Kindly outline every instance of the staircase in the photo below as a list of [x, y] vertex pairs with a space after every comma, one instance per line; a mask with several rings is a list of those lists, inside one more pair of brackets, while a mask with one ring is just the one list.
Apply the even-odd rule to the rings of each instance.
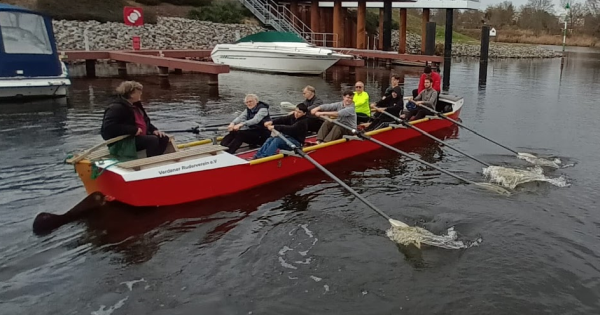
[[306, 41], [317, 46], [328, 47], [335, 47], [337, 43], [337, 34], [331, 33], [315, 33], [300, 19], [289, 10], [285, 5], [281, 5], [272, 0], [238, 0], [248, 9], [264, 24], [272, 26], [277, 32], [289, 32], [297, 34]]

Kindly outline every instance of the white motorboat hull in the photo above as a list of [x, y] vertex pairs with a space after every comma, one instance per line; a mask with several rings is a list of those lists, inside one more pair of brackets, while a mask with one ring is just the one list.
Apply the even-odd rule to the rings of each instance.
[[67, 96], [68, 88], [71, 84], [70, 80], [66, 78], [9, 78], [11, 79], [3, 78], [0, 81], [0, 98], [21, 98], [44, 97], [63, 97]]
[[352, 56], [334, 53], [327, 53], [331, 51], [327, 49], [314, 48], [274, 47], [247, 47], [236, 47], [237, 45], [224, 44], [215, 46], [211, 54], [213, 61], [218, 64], [224, 64], [236, 69], [265, 72], [293, 74], [304, 74], [319, 75], [332, 66], [339, 60], [343, 58], [352, 58]]

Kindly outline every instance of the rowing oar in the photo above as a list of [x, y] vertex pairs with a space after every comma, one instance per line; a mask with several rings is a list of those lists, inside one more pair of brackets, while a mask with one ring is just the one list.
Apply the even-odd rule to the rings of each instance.
[[364, 197], [347, 185], [340, 179], [334, 175], [317, 162], [311, 157], [307, 154], [299, 147], [295, 145], [279, 132], [277, 130], [273, 130], [274, 134], [285, 142], [294, 152], [310, 162], [316, 167], [351, 193], [373, 210], [383, 217], [388, 220], [393, 227], [409, 227], [406, 223], [393, 219], [367, 200]]
[[33, 231], [37, 234], [45, 234], [50, 232], [65, 224], [72, 222], [86, 216], [89, 212], [102, 206], [107, 202], [106, 198], [101, 192], [94, 192], [86, 197], [75, 206], [64, 214], [60, 215], [44, 212], [39, 213], [35, 218], [33, 224]]
[[[227, 123], [222, 123], [216, 124], [206, 125], [204, 129], [218, 127], [227, 126], [231, 123], [229, 122]], [[272, 119], [281, 117], [289, 115], [289, 113], [284, 113], [286, 114], [282, 114], [270, 115], [270, 116]], [[200, 128], [200, 131], [203, 131], [202, 128]]]
[[387, 112], [384, 111], [381, 113], [393, 119], [397, 122], [408, 128], [412, 129], [431, 139], [452, 149], [459, 153], [460, 153], [474, 160], [487, 167], [491, 165], [465, 152], [446, 143], [440, 139], [435, 137], [421, 129], [413, 125], [408, 122], [398, 118]]
[[497, 145], [515, 154], [518, 158], [523, 159], [533, 164], [537, 164], [531, 161], [539, 160], [543, 161], [543, 164], [557, 168], [560, 168], [557, 164], [552, 161], [547, 160], [543, 158], [541, 158], [529, 153], [524, 153], [518, 152], [489, 138], [468, 127], [461, 123], [437, 111], [425, 106], [420, 104], [415, 105], [422, 107], [427, 110], [439, 117], [447, 120], [474, 133], [475, 134]]
[[423, 160], [412, 156], [405, 152], [392, 146], [382, 142], [367, 135], [363, 132], [350, 127], [343, 124], [328, 117], [319, 117], [325, 120], [335, 124], [338, 126], [348, 130], [360, 138], [371, 141], [379, 145], [396, 152], [406, 157], [421, 163], [464, 182], [488, 189], [504, 195], [510, 195], [510, 192], [505, 189], [495, 185], [488, 183], [480, 183], [470, 180], [458, 175], [452, 173], [434, 165]]
[[200, 129], [199, 126], [195, 126], [197, 127], [188, 128], [188, 129], [169, 130], [163, 131], [163, 132], [168, 134], [175, 133], [188, 133], [198, 134], [200, 133]]

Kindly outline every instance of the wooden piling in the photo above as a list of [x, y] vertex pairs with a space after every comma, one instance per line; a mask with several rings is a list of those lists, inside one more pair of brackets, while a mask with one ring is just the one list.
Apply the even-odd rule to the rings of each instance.
[[423, 9], [422, 15], [422, 19], [421, 38], [421, 54], [425, 54], [426, 38], [426, 31], [427, 23], [429, 22], [430, 18], [430, 9]]
[[96, 61], [98, 60], [92, 59], [87, 59], [85, 60], [86, 70], [86, 76], [89, 78], [95, 78], [96, 76], [96, 67], [95, 69]]
[[443, 87], [441, 88], [445, 91], [448, 91], [450, 86], [450, 77], [452, 49], [453, 20], [453, 9], [446, 9], [446, 18], [445, 33], [444, 56], [443, 83]]
[[127, 75], [127, 63], [122, 61], [118, 61], [117, 63], [118, 67], [118, 75], [122, 77], [128, 76]]
[[488, 59], [489, 51], [489, 43], [490, 35], [489, 37], [490, 27], [487, 25], [482, 26], [481, 37], [480, 63], [479, 72], [479, 86], [486, 86], [487, 76]]
[[399, 36], [399, 53], [401, 54], [405, 54], [406, 52], [407, 26], [407, 9], [405, 8], [401, 8], [400, 11], [400, 15]]

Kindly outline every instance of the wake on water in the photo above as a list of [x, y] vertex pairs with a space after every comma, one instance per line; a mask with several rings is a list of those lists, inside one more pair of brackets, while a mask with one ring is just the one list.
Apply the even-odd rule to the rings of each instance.
[[514, 189], [518, 185], [534, 181], [547, 182], [558, 187], [567, 187], [569, 185], [563, 175], [557, 178], [552, 178], [546, 177], [543, 173], [543, 169], [537, 165], [527, 170], [522, 170], [497, 166], [490, 166], [483, 169], [483, 174], [492, 182], [501, 185], [510, 189]]

